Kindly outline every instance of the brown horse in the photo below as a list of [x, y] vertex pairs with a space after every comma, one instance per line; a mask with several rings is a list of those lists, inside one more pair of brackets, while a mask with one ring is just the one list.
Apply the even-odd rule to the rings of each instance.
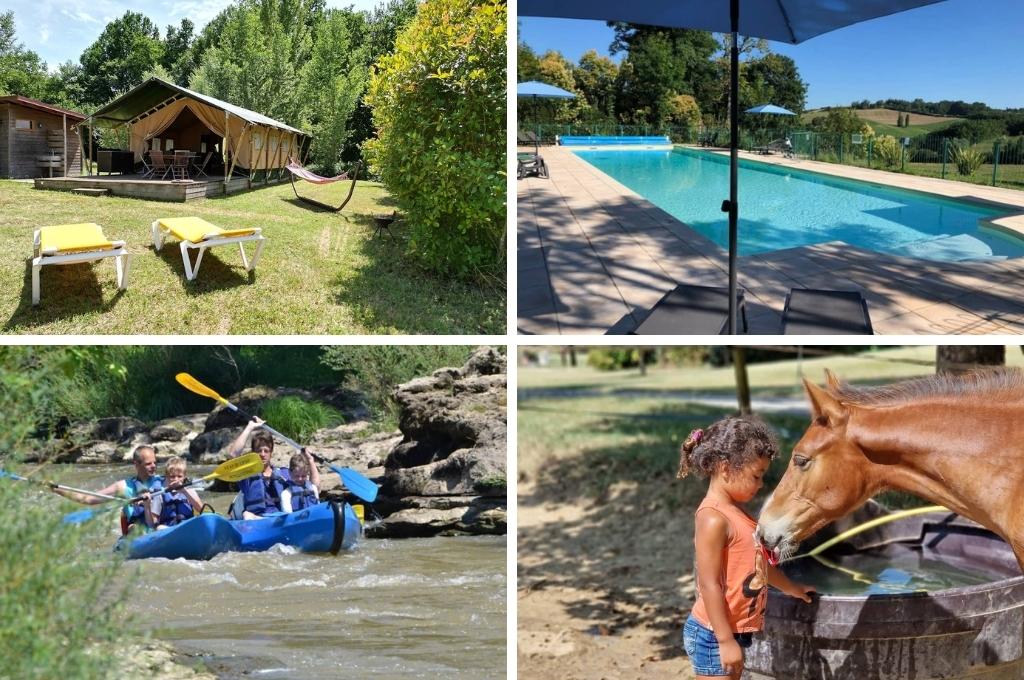
[[811, 404], [812, 422], [794, 448], [790, 463], [760, 516], [756, 537], [779, 559], [792, 555], [798, 543], [824, 526], [854, 510], [878, 492], [887, 489], [905, 490], [982, 524], [1009, 542], [1023, 570], [1024, 567], [1024, 372], [1002, 368], [959, 375], [939, 375], [883, 387], [855, 388], [841, 382], [828, 371], [826, 389], [805, 380], [804, 385]]

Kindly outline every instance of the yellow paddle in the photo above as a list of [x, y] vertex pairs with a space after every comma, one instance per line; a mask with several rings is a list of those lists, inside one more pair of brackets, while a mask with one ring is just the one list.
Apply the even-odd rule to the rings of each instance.
[[[368, 502], [372, 502], [377, 498], [378, 490], [377, 485], [360, 473], [348, 467], [339, 467], [329, 463], [326, 459], [310, 451], [311, 456], [319, 462], [325, 464], [338, 474], [346, 488], [359, 498]], [[199, 395], [209, 397], [248, 420], [252, 419], [251, 415], [240, 409], [214, 390], [203, 384], [189, 374], [184, 372], [176, 374], [175, 379], [185, 388]], [[306, 451], [305, 447], [265, 423], [261, 426], [278, 437], [297, 450]]]

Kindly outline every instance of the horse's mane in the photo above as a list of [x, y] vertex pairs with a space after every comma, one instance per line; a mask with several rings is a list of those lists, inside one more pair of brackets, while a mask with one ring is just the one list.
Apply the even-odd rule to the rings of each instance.
[[952, 374], [939, 374], [883, 386], [857, 387], [844, 383], [830, 385], [829, 390], [841, 403], [858, 406], [883, 406], [903, 404], [914, 401], [969, 398], [970, 397], [998, 398], [1005, 401], [1024, 401], [1024, 372], [1017, 368], [995, 368], [974, 370], [966, 373]]

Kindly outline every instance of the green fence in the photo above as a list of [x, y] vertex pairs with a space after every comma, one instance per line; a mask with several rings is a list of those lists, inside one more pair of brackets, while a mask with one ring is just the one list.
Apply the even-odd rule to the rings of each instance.
[[668, 136], [673, 143], [685, 144], [690, 143], [695, 134], [688, 127], [672, 126], [656, 126], [622, 125], [609, 123], [573, 124], [534, 123], [522, 122], [519, 127], [518, 140], [523, 145], [533, 142], [528, 133], [537, 134], [541, 144], [555, 144], [556, 137], [565, 136]]
[[[901, 138], [881, 136], [790, 131], [788, 134], [797, 157], [819, 161], [1024, 190], [1024, 136], [976, 141], [939, 136], [935, 134]], [[668, 135], [673, 143], [725, 147], [730, 143], [729, 128], [707, 128], [699, 129], [674, 126], [636, 126], [605, 123], [589, 124], [524, 124], [520, 128], [520, 142], [525, 143], [525, 130], [538, 134], [542, 144], [554, 144], [558, 135]], [[753, 151], [784, 138], [786, 133], [775, 130], [740, 130], [739, 148]]]
[[1019, 189], [1024, 189], [1024, 137], [1005, 137], [993, 140], [975, 141], [930, 135], [900, 138], [804, 132], [793, 132], [790, 137], [795, 151], [799, 156], [815, 160], [905, 173], [909, 174]]

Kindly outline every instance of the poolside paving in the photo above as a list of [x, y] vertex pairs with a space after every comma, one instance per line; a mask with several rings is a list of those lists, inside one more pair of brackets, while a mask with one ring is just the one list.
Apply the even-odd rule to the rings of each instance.
[[[530, 178], [517, 181], [518, 331], [524, 334], [615, 334], [631, 332], [645, 317], [649, 308], [678, 283], [727, 286], [728, 272], [727, 254], [721, 247], [562, 147], [544, 147], [541, 152], [550, 169], [551, 179]], [[899, 335], [1024, 334], [1023, 259], [980, 262], [935, 262], [881, 253], [834, 241], [738, 258], [738, 283], [746, 292], [750, 334], [777, 334], [785, 297], [792, 287], [860, 290], [867, 300], [875, 333]], [[999, 219], [999, 228], [1024, 232], [1024, 192], [810, 161], [749, 156], [758, 160], [955, 198], [1007, 205], [1007, 216]]]

